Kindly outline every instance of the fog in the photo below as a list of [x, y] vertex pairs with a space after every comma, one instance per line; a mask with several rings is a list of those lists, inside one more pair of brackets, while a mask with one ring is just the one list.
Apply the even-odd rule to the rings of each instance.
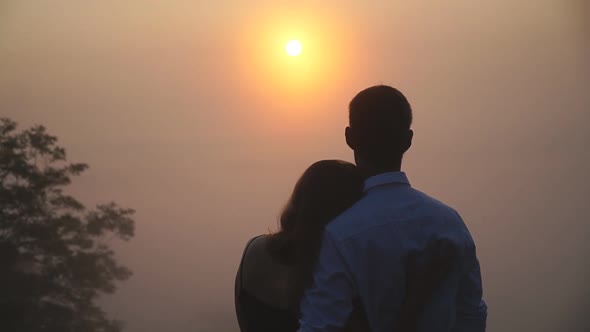
[[[489, 307], [488, 331], [587, 331], [590, 325], [585, 317], [590, 309], [590, 266], [587, 258], [590, 251], [590, 172], [590, 7], [587, 1], [404, 1], [351, 1], [282, 3], [275, 1], [43, 1], [7, 0], [0, 2], [0, 113], [24, 125], [44, 124], [68, 150], [69, 160], [87, 162], [91, 169], [73, 182], [70, 191], [88, 205], [112, 200], [136, 210], [136, 236], [128, 243], [113, 243], [120, 261], [132, 269], [135, 275], [100, 303], [113, 317], [126, 321], [128, 332], [175, 331], [238, 331], [233, 304], [233, 280], [244, 245], [251, 236], [275, 230], [278, 215], [300, 173], [312, 162], [326, 158], [353, 159], [343, 139], [349, 100], [362, 88], [381, 83], [395, 86], [406, 94], [414, 109], [415, 141], [402, 166], [413, 185], [459, 210], [475, 238], [483, 273], [484, 295]], [[307, 70], [294, 70], [294, 64], [270, 54], [270, 49], [282, 50], [285, 41], [270, 34], [284, 29], [295, 36], [301, 26]]]

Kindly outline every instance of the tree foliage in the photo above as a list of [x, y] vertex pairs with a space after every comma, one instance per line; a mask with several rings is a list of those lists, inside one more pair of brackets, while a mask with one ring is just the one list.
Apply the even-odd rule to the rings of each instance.
[[64, 191], [73, 176], [77, 176], [87, 169], [87, 164], [66, 162], [66, 150], [57, 144], [57, 138], [48, 134], [42, 125], [19, 131], [15, 122], [8, 119], [0, 119], [0, 331], [26, 332], [32, 331], [65, 332], [118, 332], [123, 328], [120, 322], [109, 319], [105, 313], [95, 302], [100, 293], [113, 293], [116, 288], [115, 283], [130, 278], [131, 271], [116, 262], [113, 250], [109, 246], [109, 240], [113, 238], [128, 240], [134, 235], [133, 210], [122, 208], [114, 203], [99, 205], [93, 209], [86, 209], [83, 204]]

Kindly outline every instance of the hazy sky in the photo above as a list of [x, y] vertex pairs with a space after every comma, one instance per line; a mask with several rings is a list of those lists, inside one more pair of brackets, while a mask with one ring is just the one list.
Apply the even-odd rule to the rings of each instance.
[[[403, 166], [414, 186], [460, 210], [476, 241], [483, 272], [485, 297], [489, 306], [488, 331], [589, 331], [590, 209], [590, 6], [586, 0], [414, 1], [290, 1], [49, 1], [1, 0], [0, 5], [0, 116], [9, 116], [25, 126], [37, 123], [46, 125], [68, 150], [70, 160], [88, 162], [92, 168], [74, 183], [72, 191], [89, 205], [112, 200], [137, 210], [137, 235], [130, 243], [116, 244], [120, 259], [136, 274], [102, 303], [112, 316], [127, 321], [129, 332], [192, 331], [237, 331], [233, 306], [233, 281], [243, 246], [250, 237], [275, 229], [277, 216], [299, 174], [315, 160], [329, 158], [352, 159], [343, 137], [348, 101], [362, 88], [381, 83], [396, 86], [406, 94], [415, 109], [415, 142]], [[285, 57], [282, 46], [290, 37], [302, 39], [304, 49], [300, 58]]]

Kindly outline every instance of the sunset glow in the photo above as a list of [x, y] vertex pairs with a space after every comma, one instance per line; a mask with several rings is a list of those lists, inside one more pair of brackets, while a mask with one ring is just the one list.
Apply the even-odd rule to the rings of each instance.
[[333, 91], [344, 87], [333, 82], [354, 82], [349, 78], [355, 74], [353, 62], [361, 45], [350, 41], [360, 39], [356, 37], [356, 31], [348, 27], [356, 25], [354, 19], [343, 21], [338, 17], [348, 17], [348, 13], [336, 15], [332, 12], [316, 11], [295, 12], [274, 9], [261, 11], [249, 17], [244, 17], [241, 26], [247, 27], [235, 36], [236, 43], [234, 63], [237, 81], [244, 82], [242, 89], [253, 102], [264, 102], [265, 107], [261, 107], [258, 111], [265, 120], [270, 122], [276, 116], [309, 120], [310, 115], [316, 116], [324, 108], [319, 106], [324, 97], [330, 96]]
[[288, 41], [285, 47], [286, 51], [289, 56], [298, 56], [301, 54], [302, 50], [302, 45], [300, 41], [296, 40], [291, 40], [289, 41]]

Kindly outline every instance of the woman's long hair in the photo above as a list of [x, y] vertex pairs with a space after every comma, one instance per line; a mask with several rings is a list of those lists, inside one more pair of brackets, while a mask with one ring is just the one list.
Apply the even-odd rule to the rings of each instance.
[[305, 289], [311, 285], [313, 274], [313, 269], [319, 254], [324, 229], [327, 224], [357, 201], [362, 195], [363, 178], [356, 166], [347, 162], [336, 160], [322, 160], [311, 165], [303, 174], [296, 184], [292, 194], [280, 217], [279, 231], [271, 235], [268, 242], [268, 249], [273, 257], [294, 268], [291, 297], [295, 306], [298, 304]]

